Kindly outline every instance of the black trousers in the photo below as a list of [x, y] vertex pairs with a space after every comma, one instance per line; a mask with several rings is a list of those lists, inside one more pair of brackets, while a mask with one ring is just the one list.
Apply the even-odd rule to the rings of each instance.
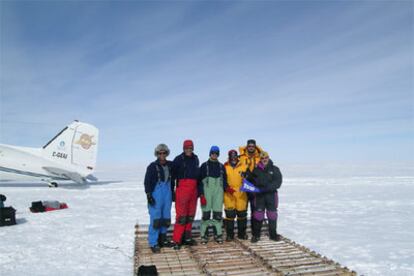
[[276, 233], [278, 213], [277, 211], [279, 202], [278, 196], [278, 192], [268, 192], [264, 193], [257, 193], [253, 200], [254, 210], [253, 208], [252, 227], [253, 235], [260, 237], [261, 230], [264, 218], [265, 212], [268, 220], [269, 226], [269, 235], [271, 238], [276, 237]]

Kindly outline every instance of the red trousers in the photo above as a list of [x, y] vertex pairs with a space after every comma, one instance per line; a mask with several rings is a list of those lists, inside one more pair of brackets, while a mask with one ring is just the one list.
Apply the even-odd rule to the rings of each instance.
[[185, 239], [191, 238], [192, 223], [194, 219], [196, 213], [197, 201], [197, 180], [193, 179], [180, 179], [177, 186], [176, 191], [175, 198], [176, 220], [173, 233], [173, 241], [176, 243], [181, 244], [182, 239], [185, 232]]

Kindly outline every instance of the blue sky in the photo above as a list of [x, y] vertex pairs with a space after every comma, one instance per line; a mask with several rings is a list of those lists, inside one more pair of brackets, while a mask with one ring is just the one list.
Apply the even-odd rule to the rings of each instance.
[[95, 124], [100, 130], [99, 162], [134, 162], [151, 160], [154, 146], [160, 142], [168, 143], [174, 154], [180, 153], [183, 139], [191, 138], [201, 159], [206, 160], [211, 144], [220, 145], [223, 153], [245, 143], [248, 138], [255, 138], [278, 162], [363, 161], [414, 161], [414, 152], [413, 37], [414, 9], [412, 1], [295, 1], [291, 2], [251, 1], [167, 1], [148, 2], [128, 1], [49, 2], [45, 1], [1, 1], [0, 96], [0, 143], [40, 147], [74, 118]]

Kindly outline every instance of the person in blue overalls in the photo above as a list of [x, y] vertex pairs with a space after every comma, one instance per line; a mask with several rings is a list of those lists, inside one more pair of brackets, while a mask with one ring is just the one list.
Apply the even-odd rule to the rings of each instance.
[[171, 161], [166, 160], [170, 152], [169, 148], [164, 144], [159, 144], [155, 149], [154, 153], [157, 158], [157, 160], [151, 163], [147, 168], [144, 182], [146, 196], [147, 194], [148, 209], [150, 217], [150, 221], [148, 233], [148, 239], [149, 245], [153, 253], [160, 253], [160, 247], [172, 247], [173, 245], [169, 239], [167, 239], [167, 230], [171, 223], [171, 208], [172, 202], [171, 179]]

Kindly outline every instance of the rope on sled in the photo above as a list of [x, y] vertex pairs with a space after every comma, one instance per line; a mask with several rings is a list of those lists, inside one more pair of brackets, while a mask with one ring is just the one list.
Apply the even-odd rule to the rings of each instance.
[[127, 254], [123, 251], [119, 248], [121, 247], [115, 246], [117, 247], [108, 246], [104, 244], [98, 244], [98, 247], [103, 249], [107, 249], [114, 250], [119, 252], [126, 257], [132, 260], [133, 260], [133, 256], [131, 256]]

